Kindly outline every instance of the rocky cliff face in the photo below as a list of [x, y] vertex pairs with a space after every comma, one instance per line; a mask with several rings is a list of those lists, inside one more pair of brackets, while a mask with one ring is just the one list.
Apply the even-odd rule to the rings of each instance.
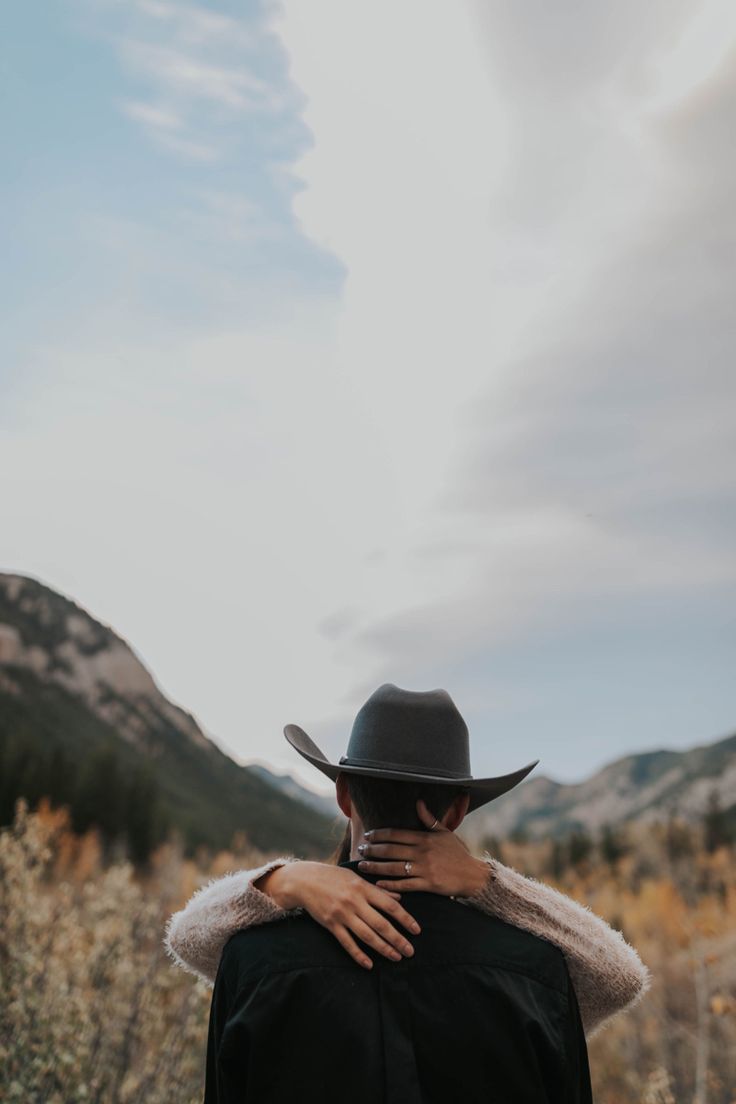
[[633, 819], [645, 822], [664, 820], [673, 812], [690, 821], [700, 818], [706, 810], [711, 793], [715, 791], [724, 810], [736, 809], [736, 734], [717, 742], [682, 751], [660, 750], [627, 756], [613, 762], [579, 784], [559, 784], [543, 776], [530, 779], [476, 813], [468, 821], [469, 832], [476, 837], [486, 834], [503, 837], [522, 829], [531, 838], [562, 835], [576, 828], [594, 832], [606, 824], [617, 825]]
[[127, 642], [73, 601], [31, 578], [0, 572], [0, 753], [5, 772], [23, 769], [25, 779], [34, 777], [33, 764], [60, 754], [68, 767], [82, 775], [87, 765], [102, 751], [114, 757], [121, 778], [145, 764], [155, 779], [169, 823], [183, 834], [188, 847], [203, 843], [227, 848], [235, 832], [242, 833], [261, 849], [286, 849], [308, 854], [331, 852], [330, 821], [319, 809], [270, 784], [255, 771], [235, 763], [208, 739], [192, 715], [169, 700]]
[[164, 719], [201, 747], [209, 746], [209, 742], [192, 716], [171, 702], [161, 693], [152, 676], [125, 641], [70, 600], [32, 580], [16, 575], [2, 574], [0, 578], [0, 667], [24, 667], [42, 681], [55, 683], [82, 700], [95, 715], [114, 727], [121, 737], [138, 746], [145, 746], [145, 739], [151, 728]]

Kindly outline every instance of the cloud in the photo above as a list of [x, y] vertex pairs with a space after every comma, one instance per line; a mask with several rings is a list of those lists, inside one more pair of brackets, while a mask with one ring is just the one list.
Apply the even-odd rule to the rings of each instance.
[[[342, 258], [348, 273], [338, 331], [340, 364], [360, 400], [390, 470], [393, 507], [374, 540], [392, 551], [363, 607], [371, 614], [342, 639], [342, 657], [382, 678], [398, 671], [418, 680], [483, 651], [489, 656], [511, 634], [528, 638], [549, 623], [611, 617], [620, 602], [665, 592], [683, 599], [734, 585], [732, 443], [736, 419], [730, 290], [733, 286], [733, 158], [726, 128], [733, 109], [728, 49], [736, 28], [723, 4], [654, 3], [643, 13], [638, 3], [510, 7], [506, 4], [372, 6], [368, 12], [327, 0], [304, 7], [286, 0], [278, 23], [316, 142], [295, 166], [305, 183], [294, 204], [304, 232]], [[321, 49], [329, 27], [341, 50]], [[722, 36], [702, 36], [715, 18]]]
[[192, 162], [221, 160], [233, 151], [248, 133], [253, 138], [266, 119], [269, 126], [282, 129], [286, 136], [295, 126], [290, 120], [296, 111], [293, 93], [280, 70], [281, 58], [275, 37], [268, 31], [265, 14], [258, 10], [236, 17], [208, 10], [195, 4], [182, 4], [159, 0], [137, 0], [127, 5], [115, 0], [78, 0], [96, 34], [111, 44], [127, 77], [138, 85], [135, 99], [121, 101], [120, 107], [128, 117], [142, 123], [148, 135], [164, 149]]
[[277, 107], [280, 102], [269, 85], [247, 69], [244, 64], [234, 67], [210, 64], [183, 50], [124, 38], [118, 44], [124, 62], [127, 66], [167, 92], [189, 102], [201, 100], [237, 112], [249, 112]]
[[147, 126], [156, 129], [160, 128], [167, 131], [181, 129], [183, 123], [181, 116], [170, 110], [154, 106], [153, 104], [130, 101], [123, 101], [120, 105], [122, 110], [130, 117], [142, 122]]
[[198, 189], [195, 194], [197, 202], [196, 209], [178, 213], [189, 233], [205, 234], [229, 245], [277, 242], [287, 240], [288, 229], [272, 219], [260, 206], [243, 194], [215, 189]]
[[125, 115], [143, 124], [150, 137], [162, 148], [177, 153], [194, 162], [211, 162], [218, 160], [219, 152], [215, 147], [182, 137], [176, 133], [184, 127], [184, 122], [180, 114], [172, 110], [149, 103], [122, 100], [119, 106]]
[[260, 38], [256, 30], [250, 27], [242, 20], [195, 5], [166, 2], [162, 0], [135, 0], [138, 10], [153, 19], [171, 25], [185, 43], [198, 46], [214, 42], [220, 45], [231, 45], [235, 42], [240, 46], [252, 49], [257, 48]]
[[569, 775], [592, 768], [617, 751], [670, 735], [708, 738], [726, 712], [724, 611], [733, 589], [732, 379], [733, 169], [728, 15], [720, 44], [692, 29], [723, 8], [667, 2], [575, 5], [442, 4], [292, 0], [239, 17], [166, 0], [94, 0], [96, 30], [114, 46], [125, 82], [116, 105], [146, 136], [191, 164], [168, 166], [140, 143], [140, 193], [155, 205], [89, 212], [78, 243], [93, 275], [56, 339], [41, 326], [24, 351], [24, 386], [2, 445], [2, 470], [17, 472], [5, 497], [4, 564], [57, 584], [132, 639], [168, 690], [232, 748], [295, 768], [280, 731], [289, 720], [301, 724], [330, 752], [340, 752], [356, 707], [383, 680], [417, 688], [446, 684], [479, 731], [510, 733], [504, 750], [482, 743], [475, 767], [499, 773], [537, 756], [542, 731], [553, 765], [568, 755]]
[[[736, 436], [736, 385], [731, 367], [735, 332], [729, 315], [734, 261], [723, 243], [735, 235], [730, 199], [736, 180], [736, 160], [728, 150], [727, 132], [736, 102], [733, 68], [724, 67], [684, 106], [652, 126], [651, 143], [667, 163], [671, 184], [660, 196], [637, 240], [602, 268], [548, 347], [518, 360], [513, 368], [519, 383], [500, 407], [494, 391], [467, 410], [468, 455], [445, 507], [488, 514], [554, 506], [591, 518], [608, 534], [643, 550], [649, 541], [653, 563], [661, 563], [660, 535], [677, 585], [700, 585], [732, 578], [732, 563], [717, 514], [713, 528], [699, 503], [719, 504], [725, 515], [733, 508], [732, 442]], [[516, 428], [510, 433], [488, 434], [488, 425], [495, 420]], [[671, 574], [660, 569], [660, 581], [666, 586]]]

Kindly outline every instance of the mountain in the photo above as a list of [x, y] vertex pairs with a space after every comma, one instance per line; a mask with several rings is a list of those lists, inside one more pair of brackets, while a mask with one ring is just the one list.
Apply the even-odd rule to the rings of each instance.
[[[260, 765], [240, 766], [208, 739], [193, 716], [167, 699], [126, 641], [74, 602], [28, 576], [0, 573], [0, 824], [9, 820], [18, 794], [34, 800], [45, 794], [72, 807], [77, 827], [97, 823], [112, 836], [122, 825], [133, 851], [143, 857], [171, 827], [179, 832], [189, 852], [201, 844], [218, 849], [229, 847], [235, 834], [242, 833], [256, 848], [322, 858], [334, 849], [335, 800], [309, 791], [288, 774], [277, 774]], [[530, 838], [564, 835], [575, 829], [591, 831], [630, 820], [664, 820], [673, 810], [691, 821], [702, 816], [714, 789], [728, 818], [736, 823], [736, 734], [686, 751], [659, 750], [621, 757], [578, 784], [560, 784], [544, 776], [533, 777], [468, 817], [461, 834], [470, 842], [522, 832]]]
[[717, 791], [721, 808], [730, 820], [736, 820], [736, 738], [735, 734], [716, 742], [681, 751], [663, 749], [625, 756], [607, 765], [582, 782], [574, 784], [557, 783], [544, 776], [531, 778], [474, 813], [467, 821], [466, 839], [478, 840], [485, 836], [506, 837], [515, 832], [523, 832], [530, 839], [548, 836], [558, 837], [576, 830], [595, 832], [607, 824], [614, 826], [633, 820], [646, 822], [666, 820], [672, 812], [689, 821], [702, 818], [713, 790]]
[[299, 802], [303, 803], [332, 819], [336, 818], [340, 813], [334, 794], [324, 795], [315, 792], [302, 785], [288, 773], [277, 773], [258, 763], [249, 763], [248, 767], [256, 775], [272, 786]]
[[74, 602], [28, 576], [0, 573], [0, 812], [6, 821], [15, 795], [37, 798], [47, 791], [70, 802], [78, 822], [127, 819], [149, 835], [155, 827], [143, 822], [148, 804], [155, 803], [157, 836], [170, 827], [179, 831], [188, 850], [200, 845], [221, 849], [229, 846], [235, 833], [243, 833], [252, 844], [264, 851], [291, 851], [314, 858], [331, 852], [331, 819], [318, 807], [296, 798], [249, 767], [239, 765], [208, 739], [193, 716], [167, 699], [126, 641]]

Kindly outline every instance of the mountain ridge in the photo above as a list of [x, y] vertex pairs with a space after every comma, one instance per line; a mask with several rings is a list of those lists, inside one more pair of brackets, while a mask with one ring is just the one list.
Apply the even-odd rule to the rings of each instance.
[[[145, 762], [155, 777], [171, 819], [189, 845], [227, 846], [234, 832], [244, 831], [257, 847], [289, 850], [296, 843], [311, 856], [330, 851], [337, 808], [334, 798], [311, 791], [288, 773], [279, 773], [260, 763], [240, 765], [204, 733], [193, 715], [168, 699], [130, 645], [76, 602], [29, 576], [0, 572], [0, 741], [23, 742], [38, 755], [48, 754], [44, 741], [62, 748], [78, 766], [100, 747], [116, 754], [126, 771]], [[469, 816], [461, 829], [464, 838], [476, 843], [489, 836], [504, 837], [521, 831], [530, 838], [565, 835], [577, 830], [593, 831], [633, 820], [664, 820], [674, 812], [689, 821], [701, 817], [714, 790], [725, 811], [736, 821], [736, 733], [680, 751], [664, 747], [621, 756], [576, 783], [559, 783], [544, 775], [532, 778]]]
[[576, 830], [594, 831], [636, 820], [646, 822], [663, 821], [673, 814], [691, 822], [701, 818], [714, 790], [726, 814], [736, 818], [736, 733], [710, 743], [700, 743], [683, 750], [661, 748], [620, 756], [578, 783], [558, 783], [544, 775], [526, 780], [519, 786], [473, 814], [469, 821], [469, 832], [475, 839], [483, 834], [503, 836], [522, 831], [530, 838], [562, 835]]
[[[165, 819], [180, 833], [189, 850], [201, 844], [215, 848], [229, 847], [235, 834], [244, 834], [255, 848], [286, 851], [296, 844], [311, 857], [330, 850], [330, 821], [316, 809], [289, 796], [234, 760], [205, 735], [193, 715], [169, 700], [129, 644], [110, 627], [103, 624], [76, 602], [29, 576], [0, 572], [0, 745], [6, 774], [21, 768], [32, 778], [35, 765], [49, 776], [51, 758], [60, 758], [81, 778], [89, 762], [98, 760], [102, 752], [122, 776], [143, 772], [157, 791]], [[98, 785], [104, 787], [104, 770], [100, 765]]]

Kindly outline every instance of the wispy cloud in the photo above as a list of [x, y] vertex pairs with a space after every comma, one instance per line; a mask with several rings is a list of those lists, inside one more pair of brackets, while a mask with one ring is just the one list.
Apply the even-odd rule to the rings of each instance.
[[[125, 88], [112, 102], [133, 127], [129, 129], [134, 142], [138, 127], [146, 138], [139, 152], [142, 162], [150, 148], [172, 162], [164, 209], [147, 221], [144, 200], [122, 218], [112, 211], [86, 216], [86, 234], [102, 233], [109, 249], [116, 236], [114, 226], [141, 221], [133, 237], [142, 267], [146, 240], [152, 268], [160, 271], [163, 256], [170, 256], [174, 285], [180, 285], [183, 274], [201, 272], [200, 302], [215, 300], [225, 311], [241, 300], [259, 298], [269, 280], [314, 282], [316, 249], [298, 232], [289, 202], [299, 183], [291, 170], [295, 155], [310, 139], [300, 116], [301, 93], [288, 77], [286, 52], [270, 25], [266, 7], [258, 4], [235, 16], [213, 11], [203, 5], [159, 0], [76, 0], [78, 10], [86, 13], [84, 31], [106, 43], [115, 55], [118, 82]], [[165, 170], [152, 182], [151, 195], [163, 194]], [[129, 240], [118, 236], [120, 260], [130, 256]], [[137, 173], [142, 196], [145, 184]]]
[[271, 127], [281, 125], [295, 107], [294, 91], [278, 70], [278, 43], [268, 29], [265, 15], [257, 10], [236, 18], [192, 4], [180, 4], [164, 0], [136, 0], [128, 5], [106, 0], [79, 0], [93, 19], [96, 33], [111, 42], [128, 77], [138, 85], [135, 97], [120, 104], [125, 114], [144, 126], [148, 135], [168, 151], [198, 162], [224, 158], [244, 136], [247, 119], [268, 120]]
[[180, 130], [184, 125], [181, 116], [170, 110], [150, 103], [130, 101], [121, 101], [120, 106], [126, 115], [141, 122], [146, 126], [155, 130], [169, 131], [174, 130]]
[[217, 161], [220, 152], [216, 147], [185, 137], [180, 133], [186, 128], [181, 114], [169, 108], [152, 103], [121, 100], [118, 106], [124, 114], [142, 125], [146, 133], [158, 147], [178, 154], [190, 161], [204, 163]]
[[266, 82], [247, 70], [244, 63], [236, 67], [230, 67], [208, 63], [189, 52], [167, 46], [156, 45], [131, 39], [117, 41], [123, 60], [132, 70], [160, 87], [163, 92], [190, 103], [202, 101], [237, 112], [271, 111], [279, 107], [283, 101]]
[[196, 46], [214, 43], [231, 47], [235, 44], [246, 49], [256, 49], [262, 41], [262, 35], [252, 23], [248, 25], [243, 18], [239, 19], [192, 4], [171, 3], [164, 0], [134, 0], [135, 5], [140, 12], [156, 20], [173, 26], [183, 42]]
[[269, 218], [263, 208], [243, 194], [212, 189], [200, 189], [195, 192], [196, 206], [187, 210], [179, 209], [176, 214], [177, 219], [191, 231], [200, 234], [205, 234], [212, 240], [230, 243], [234, 245], [285, 241], [289, 233], [284, 226]]

